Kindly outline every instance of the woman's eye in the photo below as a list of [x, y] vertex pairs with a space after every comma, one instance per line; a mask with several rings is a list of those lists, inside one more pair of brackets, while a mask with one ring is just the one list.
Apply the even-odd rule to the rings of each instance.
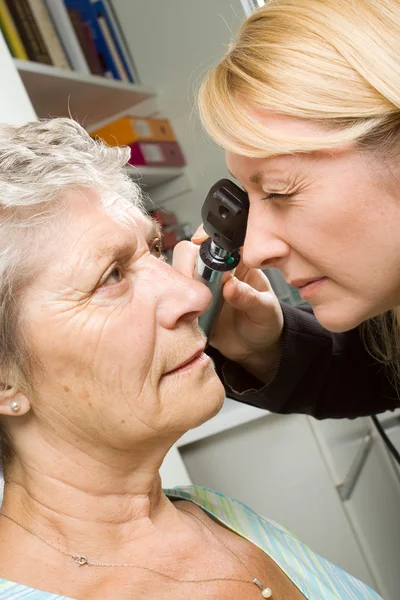
[[122, 279], [122, 271], [121, 267], [117, 266], [109, 273], [109, 274], [102, 284], [104, 286], [109, 286], [118, 284]]
[[268, 194], [260, 200], [270, 201], [283, 199], [288, 197], [288, 194], [287, 194], [272, 193]]

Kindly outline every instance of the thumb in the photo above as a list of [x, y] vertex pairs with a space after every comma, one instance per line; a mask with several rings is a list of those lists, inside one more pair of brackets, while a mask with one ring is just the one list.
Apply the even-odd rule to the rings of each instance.
[[191, 239], [192, 242], [196, 244], [200, 244], [204, 242], [207, 238], [208, 236], [204, 229], [203, 224], [201, 224], [193, 235]]

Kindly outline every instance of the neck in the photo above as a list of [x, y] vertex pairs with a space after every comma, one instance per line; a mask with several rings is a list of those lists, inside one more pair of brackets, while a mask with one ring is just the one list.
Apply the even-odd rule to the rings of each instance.
[[135, 546], [152, 545], [163, 531], [167, 532], [179, 525], [179, 513], [163, 493], [158, 470], [171, 443], [163, 447], [132, 448], [124, 452], [107, 449], [76, 448], [66, 441], [47, 434], [46, 440], [42, 439], [17, 455], [7, 475], [2, 511], [44, 538], [55, 543], [70, 554], [86, 554], [94, 560], [108, 560], [125, 562], [127, 545], [131, 554]]

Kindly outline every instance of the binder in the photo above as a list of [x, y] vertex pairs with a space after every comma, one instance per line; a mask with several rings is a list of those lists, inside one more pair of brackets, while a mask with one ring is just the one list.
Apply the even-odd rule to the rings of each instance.
[[132, 144], [138, 141], [176, 142], [176, 138], [170, 122], [165, 119], [159, 119], [132, 117], [123, 117], [97, 130], [91, 132], [91, 137], [99, 137], [109, 145], [114, 146], [127, 145]]
[[183, 155], [179, 146], [176, 142], [137, 142], [128, 146], [131, 148], [131, 155], [128, 163], [135, 166], [156, 166], [161, 167], [184, 166], [186, 163]]

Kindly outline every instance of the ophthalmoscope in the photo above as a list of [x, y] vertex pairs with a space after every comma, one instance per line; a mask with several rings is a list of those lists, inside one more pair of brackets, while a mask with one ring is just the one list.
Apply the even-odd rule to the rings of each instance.
[[209, 238], [200, 246], [195, 279], [204, 282], [212, 293], [212, 302], [209, 308], [199, 319], [200, 326], [208, 338], [221, 310], [223, 302], [221, 279], [226, 271], [234, 271], [240, 261], [240, 249], [244, 243], [246, 232], [249, 207], [249, 200], [246, 192], [228, 179], [221, 179], [212, 186], [202, 207], [201, 213], [204, 229]]

